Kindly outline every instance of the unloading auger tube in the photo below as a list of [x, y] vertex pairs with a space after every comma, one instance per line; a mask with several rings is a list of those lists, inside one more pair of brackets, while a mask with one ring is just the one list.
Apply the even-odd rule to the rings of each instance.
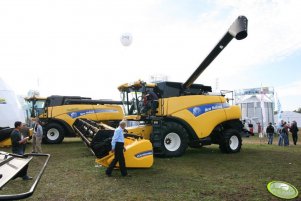
[[183, 85], [184, 90], [190, 87], [194, 82], [210, 64], [228, 44], [233, 38], [236, 38], [237, 40], [241, 40], [247, 37], [247, 29], [248, 19], [244, 16], [239, 16], [233, 23], [230, 27], [226, 33], [213, 49], [194, 72]]

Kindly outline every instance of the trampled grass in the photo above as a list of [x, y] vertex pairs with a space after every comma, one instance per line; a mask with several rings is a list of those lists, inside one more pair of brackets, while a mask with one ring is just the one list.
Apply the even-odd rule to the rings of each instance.
[[[133, 176], [126, 178], [121, 177], [119, 171], [114, 171], [112, 177], [106, 177], [104, 173], [105, 168], [96, 166], [94, 159], [87, 147], [78, 139], [68, 139], [58, 145], [43, 145], [43, 152], [52, 154], [47, 168], [36, 190], [30, 200], [51, 200], [55, 201], [76, 200], [169, 200], [223, 200], [227, 201], [256, 200], [260, 201], [269, 200], [279, 200], [267, 191], [266, 186], [270, 181], [277, 180], [284, 181], [293, 184], [301, 192], [301, 145], [287, 147], [280, 147], [276, 145], [276, 138], [273, 145], [267, 145], [266, 140], [255, 137], [243, 138], [243, 146], [241, 152], [237, 154], [222, 154], [216, 144], [198, 149], [188, 149], [184, 156], [176, 158], [156, 158], [153, 167], [149, 169], [130, 169], [129, 173]], [[32, 182], [16, 179], [3, 188], [0, 193], [5, 194], [28, 189]], [[30, 174], [34, 175], [43, 161], [35, 158], [30, 164]], [[26, 149], [30, 151], [30, 143]], [[11, 149], [1, 149], [9, 152]]]

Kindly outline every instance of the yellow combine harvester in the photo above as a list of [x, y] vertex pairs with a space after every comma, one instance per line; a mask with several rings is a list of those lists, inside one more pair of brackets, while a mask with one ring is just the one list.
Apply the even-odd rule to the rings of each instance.
[[155, 154], [160, 154], [166, 156], [179, 156], [183, 154], [188, 146], [195, 147], [199, 147], [204, 145], [219, 144], [220, 148], [222, 152], [231, 153], [239, 152], [242, 144], [241, 133], [243, 126], [240, 120], [241, 112], [239, 106], [231, 106], [223, 94], [217, 95], [210, 95], [211, 87], [193, 83], [199, 76], [233, 38], [241, 40], [247, 37], [247, 18], [243, 16], [239, 16], [230, 27], [226, 33], [192, 75], [188, 79], [185, 83], [175, 82], [169, 82], [147, 83], [140, 81], [124, 84], [118, 88], [122, 95], [123, 99], [126, 117], [127, 120], [143, 121], [145, 124], [134, 128], [128, 128], [129, 133], [134, 133], [143, 137], [151, 140]]
[[93, 100], [89, 98], [77, 96], [50, 96], [46, 98], [40, 98], [34, 97], [25, 99], [29, 105], [31, 109], [30, 111], [31, 117], [37, 117], [43, 122], [42, 127], [43, 125], [44, 135], [43, 142], [53, 144], [61, 143], [65, 137], [76, 137], [75, 133], [72, 127], [72, 125], [77, 118], [87, 118], [93, 120], [97, 122], [102, 122], [112, 126], [118, 125], [118, 122], [123, 119], [124, 115], [120, 101], [102, 100]]
[[[240, 151], [242, 144], [241, 134], [243, 126], [240, 120], [241, 112], [239, 106], [231, 106], [223, 94], [217, 95], [210, 95], [211, 87], [193, 83], [198, 77], [233, 38], [241, 40], [247, 37], [247, 18], [243, 16], [239, 16], [230, 27], [226, 33], [201, 64], [185, 83], [175, 82], [169, 82], [147, 83], [140, 81], [123, 84], [118, 88], [121, 93], [124, 107], [125, 117], [128, 121], [139, 121], [139, 126], [127, 128], [129, 144], [134, 145], [137, 140], [139, 143], [139, 137], [149, 140], [152, 144], [154, 154], [166, 156], [178, 156], [183, 155], [188, 146], [195, 147], [200, 147], [204, 145], [219, 144], [221, 151], [228, 153], [235, 153]], [[82, 119], [78, 119], [74, 124], [74, 128], [80, 135], [96, 156], [101, 164], [107, 165], [112, 158], [110, 141], [113, 134], [113, 128], [106, 127], [104, 124], [98, 124], [92, 121]], [[149, 147], [136, 145], [136, 150], [134, 154], [126, 156], [126, 162], [130, 161], [134, 164], [138, 158], [137, 156], [153, 156]], [[145, 164], [149, 165], [148, 160]]]

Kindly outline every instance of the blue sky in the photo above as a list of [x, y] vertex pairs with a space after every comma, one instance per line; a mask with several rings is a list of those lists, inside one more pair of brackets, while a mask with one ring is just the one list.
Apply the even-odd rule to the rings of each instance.
[[[301, 79], [301, 70], [300, 66], [301, 62], [301, 50], [298, 50], [292, 54], [278, 60], [266, 63], [257, 66], [255, 67], [261, 70], [259, 74], [257, 72], [253, 71], [252, 71], [250, 76], [258, 76], [259, 80], [263, 80], [261, 81], [266, 84], [270, 84], [272, 86], [278, 87], [284, 85], [285, 85], [289, 82], [293, 81], [297, 81]], [[301, 101], [300, 104], [301, 106]]]
[[[299, 24], [301, 5], [301, 1], [291, 0], [252, 0], [248, 1], [236, 0], [189, 0], [185, 1], [175, 0], [115, 0], [109, 1], [87, 0], [1, 0], [0, 5], [0, 77], [5, 80], [18, 94], [26, 94], [29, 89], [38, 89], [43, 97], [55, 94], [89, 96], [93, 98], [108, 98], [119, 99], [118, 85], [140, 79], [148, 81], [152, 75], [166, 75], [170, 81], [185, 81], [224, 34], [235, 19], [240, 15], [245, 15], [249, 20], [249, 35], [244, 41], [233, 40], [200, 77], [197, 82], [215, 87], [217, 79], [220, 89], [227, 89], [231, 90], [264, 86], [270, 86], [275, 88], [281, 102], [283, 110], [294, 110], [301, 106], [300, 58], [301, 54], [301, 28]], [[128, 47], [121, 46], [120, 37], [123, 32], [130, 32], [133, 37], [133, 43]]]

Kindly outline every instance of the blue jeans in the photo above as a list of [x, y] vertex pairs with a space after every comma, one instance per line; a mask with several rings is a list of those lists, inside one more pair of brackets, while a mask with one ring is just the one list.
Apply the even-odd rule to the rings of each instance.
[[271, 133], [268, 133], [268, 144], [273, 144], [273, 135], [275, 134]]
[[284, 134], [284, 146], [288, 146], [289, 144], [289, 139], [288, 134]]
[[279, 138], [278, 144], [279, 146], [283, 146], [284, 138], [286, 136], [283, 136], [287, 134], [283, 133], [280, 133]]

